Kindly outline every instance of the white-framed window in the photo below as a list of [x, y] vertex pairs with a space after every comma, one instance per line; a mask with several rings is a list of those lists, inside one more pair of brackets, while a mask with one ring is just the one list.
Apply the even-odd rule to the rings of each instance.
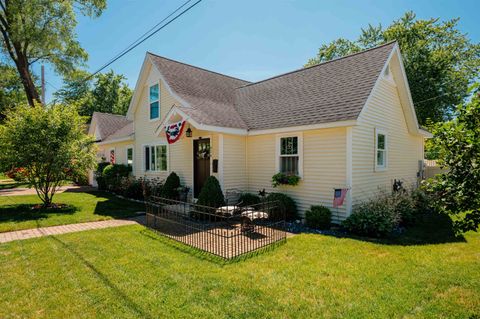
[[144, 152], [144, 171], [168, 171], [168, 148], [166, 144], [160, 144], [158, 145], [145, 145], [143, 150]]
[[277, 153], [277, 171], [286, 174], [292, 174], [302, 176], [303, 170], [303, 145], [302, 134], [288, 134], [286, 135], [281, 135], [277, 136], [277, 141], [276, 145]]
[[158, 82], [157, 84], [154, 84], [149, 87], [149, 108], [150, 120], [157, 119], [159, 118], [160, 114], [160, 90]]
[[115, 164], [116, 163], [116, 159], [115, 148], [111, 148], [109, 151], [109, 158], [108, 156], [109, 161], [111, 164]]
[[127, 165], [132, 167], [133, 169], [134, 155], [134, 151], [133, 146], [127, 146], [126, 149], [126, 163]]
[[386, 131], [380, 129], [376, 129], [375, 132], [375, 169], [378, 170], [385, 170], [387, 167], [388, 136]]

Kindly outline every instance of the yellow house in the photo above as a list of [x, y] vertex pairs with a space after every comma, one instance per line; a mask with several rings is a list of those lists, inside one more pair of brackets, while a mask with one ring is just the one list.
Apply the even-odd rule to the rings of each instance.
[[[384, 45], [311, 67], [294, 71], [258, 82], [252, 83], [148, 53], [145, 57], [127, 115], [118, 121], [104, 119], [113, 116], [99, 113], [94, 114], [90, 133], [97, 136], [100, 149], [99, 157], [119, 163], [130, 163], [133, 167], [133, 174], [138, 177], [155, 177], [166, 178], [171, 171], [176, 172], [184, 185], [190, 187], [193, 198], [197, 196], [206, 178], [211, 175], [217, 177], [223, 190], [235, 189], [255, 193], [263, 189], [269, 192], [283, 192], [295, 199], [301, 214], [313, 204], [332, 207], [335, 189], [348, 189], [344, 204], [333, 210], [334, 220], [346, 219], [355, 203], [368, 199], [380, 191], [391, 191], [394, 180], [401, 180], [404, 186], [415, 186], [423, 173], [424, 139], [430, 135], [418, 125], [400, 52], [396, 41]], [[279, 172], [300, 176], [300, 181], [297, 186], [283, 185], [272, 188], [272, 176]], [[165, 126], [185, 120], [182, 133], [176, 142], [168, 144]], [[103, 129], [114, 121], [116, 130]]]

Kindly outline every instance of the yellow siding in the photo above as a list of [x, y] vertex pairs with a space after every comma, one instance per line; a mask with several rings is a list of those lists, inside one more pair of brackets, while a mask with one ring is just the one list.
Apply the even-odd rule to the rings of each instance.
[[134, 141], [132, 140], [133, 141], [128, 141], [106, 144], [98, 145], [97, 156], [97, 160], [100, 162], [103, 156], [107, 162], [108, 161], [110, 160], [109, 155], [110, 157], [109, 153], [110, 149], [114, 148], [115, 150], [116, 163], [119, 164], [127, 164], [126, 151], [126, 150], [128, 146], [133, 147], [134, 145]]
[[[234, 189], [238, 189], [246, 191], [248, 187], [247, 170], [246, 158], [245, 154], [246, 150], [246, 136], [223, 135], [223, 182], [224, 190]], [[222, 163], [218, 164], [222, 166]]]
[[[264, 188], [269, 192], [282, 192], [288, 194], [296, 201], [299, 211], [302, 215], [312, 205], [324, 205], [332, 208], [333, 194], [333, 188], [345, 187], [347, 182], [346, 173], [346, 128], [334, 128], [308, 131], [303, 131], [303, 178], [297, 186], [282, 186], [272, 189], [271, 178], [276, 172], [276, 135], [269, 135], [249, 136], [247, 142], [248, 188], [250, 192], [256, 192]], [[345, 218], [345, 203], [342, 208], [331, 210], [335, 221]]]
[[[382, 78], [374, 91], [372, 97], [362, 113], [357, 126], [353, 127], [352, 178], [353, 189], [352, 198], [354, 204], [372, 197], [380, 191], [390, 192], [394, 178], [404, 180], [404, 186], [415, 186], [417, 181], [418, 161], [423, 159], [423, 137], [409, 134], [396, 86]], [[375, 171], [375, 127], [387, 131], [387, 169], [383, 171]]]
[[[164, 135], [158, 136], [154, 132], [161, 123], [163, 119], [173, 105], [181, 105], [169, 93], [166, 87], [160, 80], [160, 74], [157, 69], [149, 65], [146, 70], [147, 74], [146, 80], [140, 84], [139, 89], [141, 90], [140, 95], [134, 116], [135, 140], [135, 164], [134, 175], [138, 177], [144, 177], [150, 178], [157, 177], [164, 180], [170, 172], [144, 172], [144, 162], [143, 146], [151, 144], [166, 143], [166, 139]], [[155, 120], [150, 120], [149, 115], [149, 86], [158, 83], [160, 88], [160, 118]], [[177, 163], [171, 160], [169, 162], [170, 166]], [[173, 150], [175, 153], [177, 150]]]

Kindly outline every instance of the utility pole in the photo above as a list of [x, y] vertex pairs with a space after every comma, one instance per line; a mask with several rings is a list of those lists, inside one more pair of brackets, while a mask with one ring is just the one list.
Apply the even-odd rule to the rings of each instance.
[[45, 74], [44, 65], [42, 65], [41, 68], [41, 90], [42, 90], [41, 94], [41, 98], [43, 106], [45, 106], [46, 105], [45, 100]]

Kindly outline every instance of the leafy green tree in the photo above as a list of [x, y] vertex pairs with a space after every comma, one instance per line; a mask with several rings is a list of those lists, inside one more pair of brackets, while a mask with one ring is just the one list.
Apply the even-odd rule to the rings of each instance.
[[85, 81], [88, 76], [87, 72], [79, 71], [75, 72], [72, 77], [66, 80], [64, 87], [54, 94], [56, 99], [66, 104], [76, 102], [80, 107], [79, 111], [81, 115], [91, 117], [94, 111], [101, 112], [125, 115], [127, 111], [133, 93], [125, 81], [126, 79], [123, 75], [115, 74], [112, 70], [106, 73], [100, 73], [94, 76], [91, 80]]
[[95, 167], [95, 160], [96, 152], [92, 137], [87, 136], [85, 128], [85, 119], [78, 114], [75, 106], [57, 106], [46, 108], [35, 108], [24, 106], [17, 107], [7, 114], [7, 118], [4, 124], [0, 126], [0, 171], [5, 171], [14, 168], [20, 168], [24, 170], [27, 182], [34, 187], [45, 207], [51, 206], [53, 197], [61, 184], [63, 180], [71, 179], [84, 174], [87, 170]]
[[480, 225], [480, 112], [480, 92], [478, 84], [471, 89], [475, 91], [470, 101], [464, 105], [458, 107], [454, 119], [439, 126], [435, 132], [434, 143], [439, 146], [440, 164], [448, 169], [448, 172], [436, 176], [433, 180], [427, 181], [427, 188], [437, 195], [435, 202], [440, 210], [454, 216], [455, 225], [458, 231], [476, 231]]
[[466, 35], [460, 32], [457, 26], [459, 19], [444, 21], [434, 18], [426, 20], [418, 19], [413, 12], [407, 12], [404, 16], [385, 28], [380, 25], [376, 27], [371, 25], [361, 31], [359, 38], [354, 41], [339, 39], [321, 46], [316, 57], [309, 60], [305, 66], [310, 66], [376, 46], [394, 40], [398, 41], [402, 54], [412, 96], [420, 124], [425, 125], [430, 118], [433, 122], [439, 122], [449, 118], [454, 110], [454, 106], [462, 102], [468, 94], [468, 87], [477, 79], [480, 69], [480, 44], [471, 42]]
[[0, 0], [0, 50], [16, 68], [24, 88], [29, 105], [33, 106], [37, 103], [41, 103], [30, 66], [37, 61], [51, 64], [59, 74], [66, 75], [87, 60], [87, 54], [76, 39], [75, 28], [77, 24], [76, 13], [92, 17], [99, 16], [106, 7], [106, 0], [65, 0], [61, 1], [49, 0]]
[[10, 109], [18, 105], [27, 104], [26, 96], [23, 89], [22, 84], [18, 75], [14, 67], [4, 64], [0, 64], [0, 122], [5, 116], [5, 112]]

